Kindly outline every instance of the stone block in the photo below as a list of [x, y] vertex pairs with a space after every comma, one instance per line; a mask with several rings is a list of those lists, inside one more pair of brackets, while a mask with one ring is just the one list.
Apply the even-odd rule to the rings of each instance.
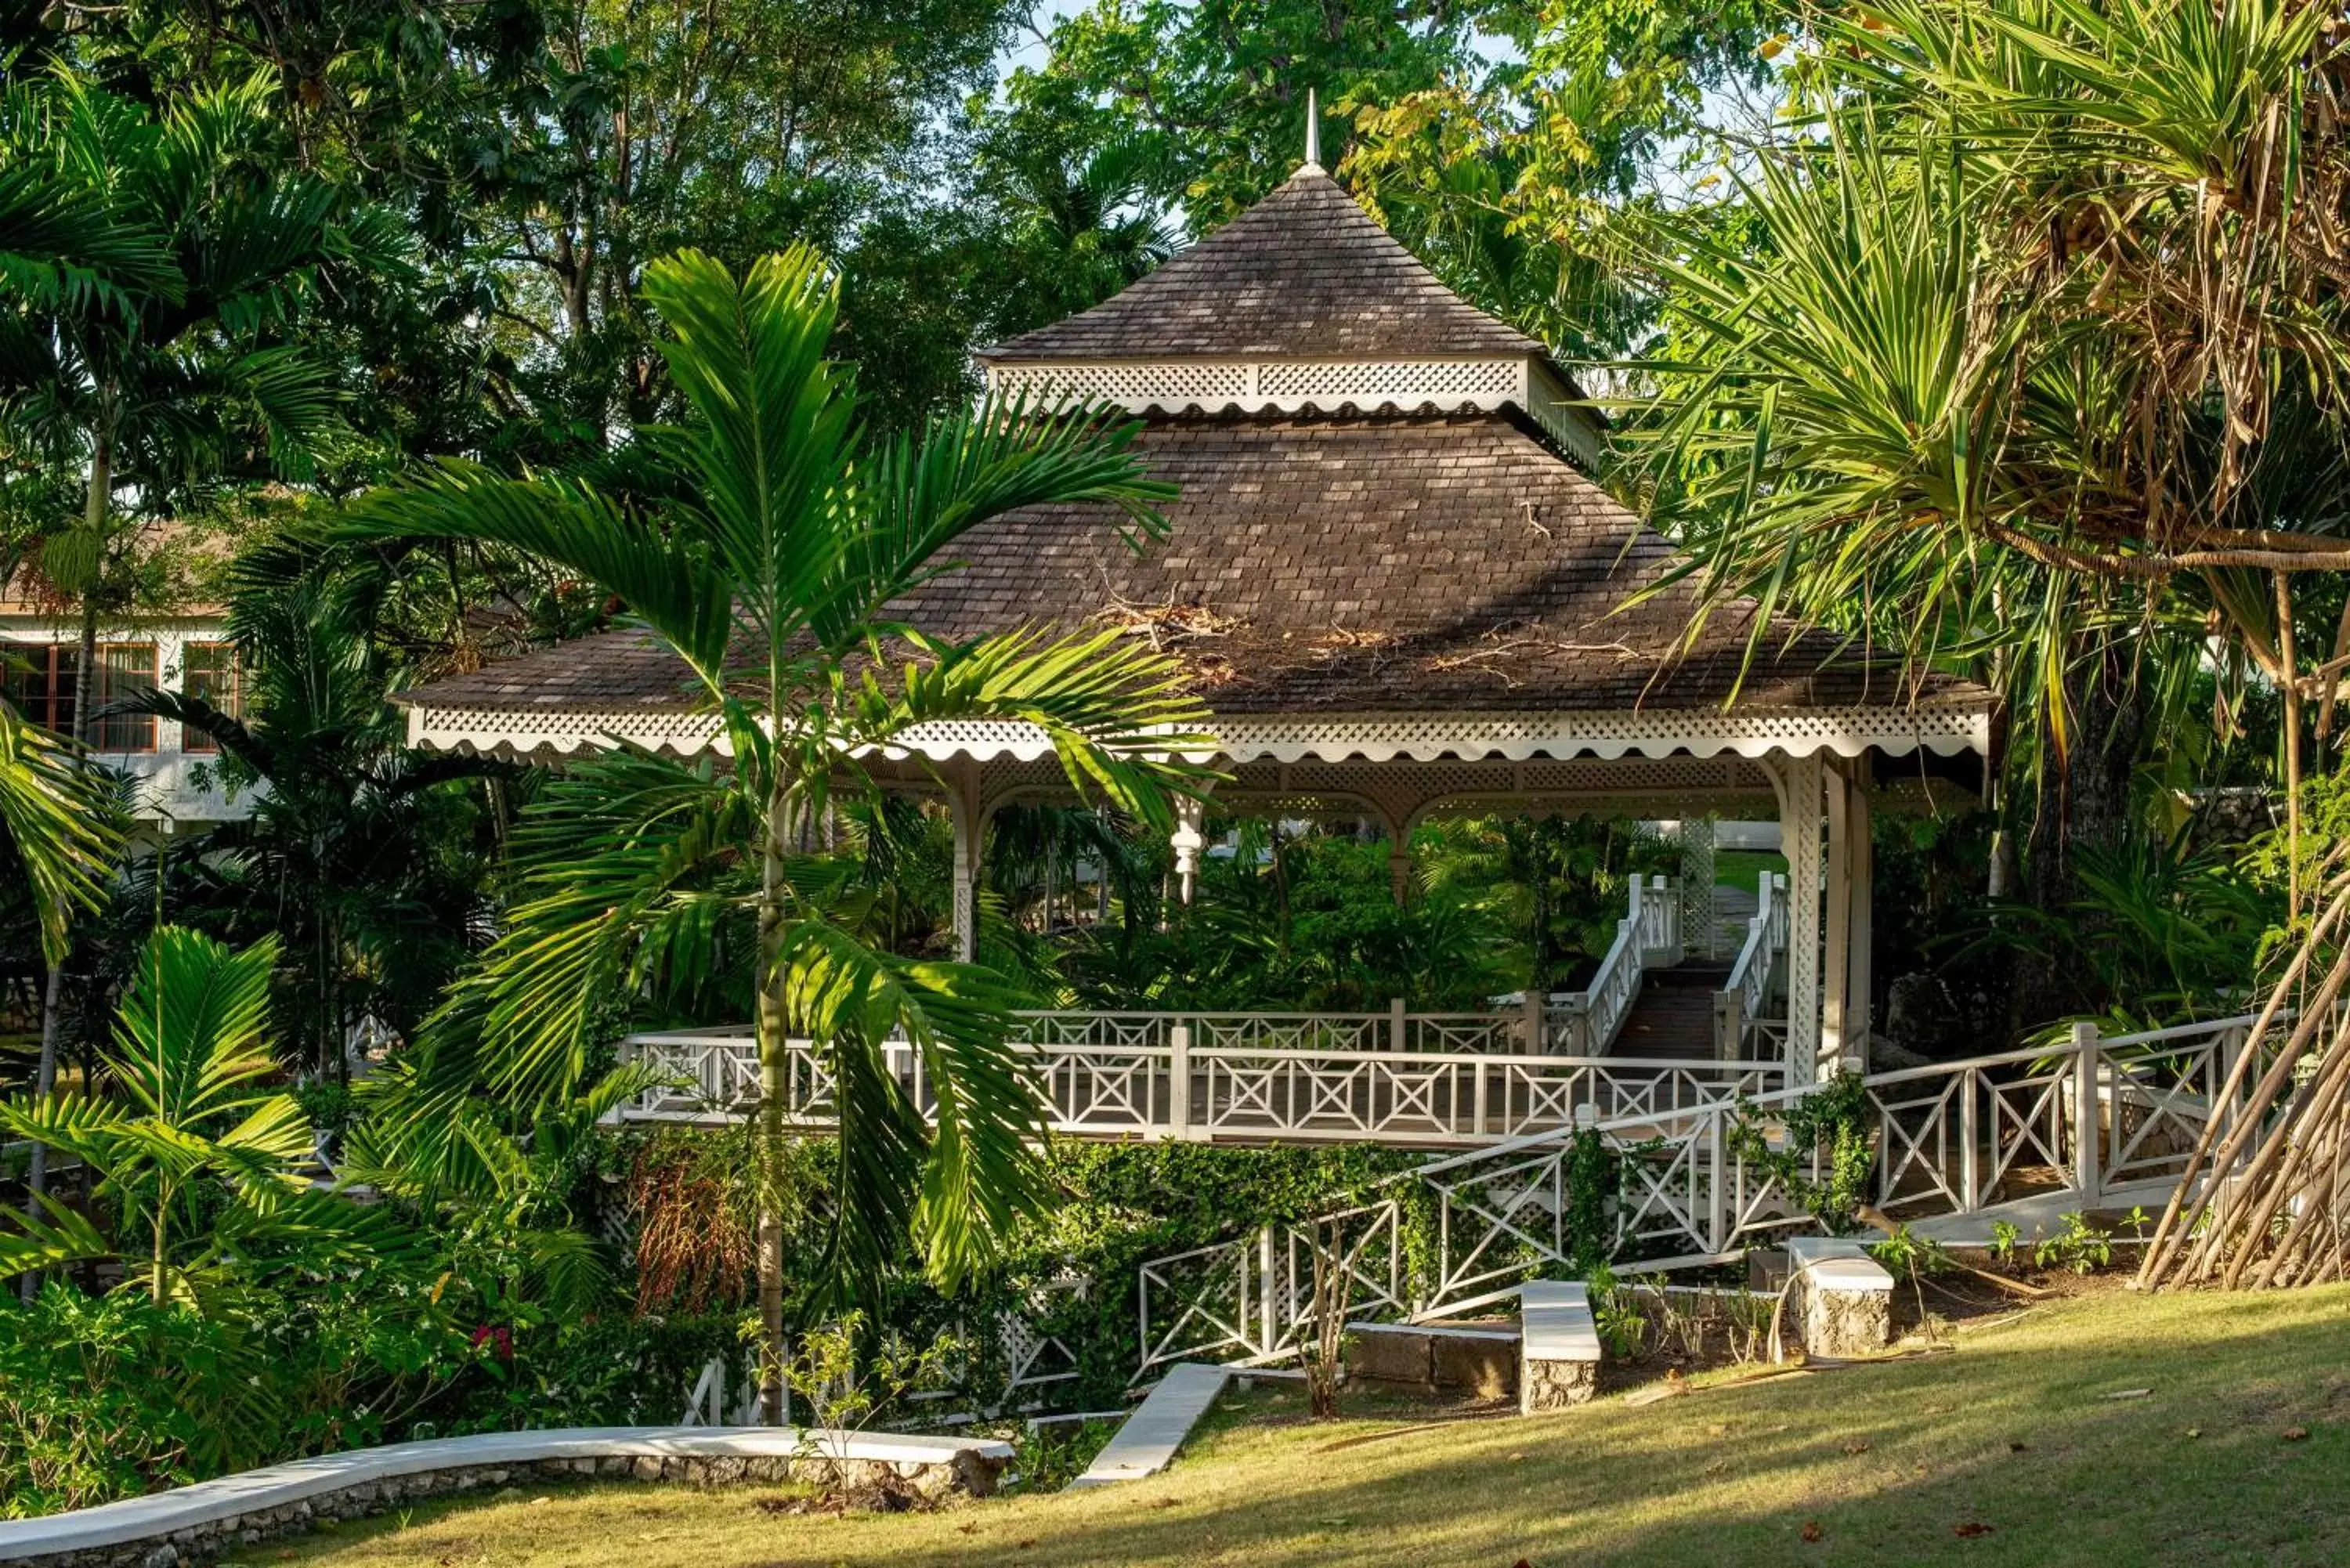
[[1591, 1401], [1597, 1394], [1598, 1360], [1535, 1360], [1528, 1359], [1522, 1369], [1519, 1392], [1522, 1415], [1531, 1415], [1562, 1409]]
[[1424, 1387], [1434, 1385], [1435, 1374], [1430, 1338], [1426, 1333], [1406, 1325], [1363, 1324], [1348, 1324], [1345, 1356], [1349, 1376], [1357, 1380]]
[[1467, 1389], [1484, 1398], [1505, 1397], [1517, 1390], [1520, 1354], [1518, 1334], [1471, 1331], [1435, 1332], [1430, 1335], [1433, 1383], [1439, 1387]]
[[1794, 1274], [1793, 1301], [1805, 1354], [1826, 1357], [1847, 1357], [1881, 1352], [1891, 1341], [1891, 1276], [1855, 1241], [1803, 1237], [1788, 1242], [1789, 1263]]
[[1522, 1360], [1518, 1386], [1521, 1413], [1530, 1415], [1586, 1402], [1596, 1397], [1602, 1350], [1585, 1284], [1575, 1282], [1532, 1281], [1521, 1292]]

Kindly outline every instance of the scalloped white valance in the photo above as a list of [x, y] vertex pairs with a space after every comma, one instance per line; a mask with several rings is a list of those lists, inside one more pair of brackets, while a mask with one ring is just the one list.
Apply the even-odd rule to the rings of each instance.
[[[1231, 763], [1364, 760], [1367, 762], [1692, 755], [1697, 757], [1883, 753], [1991, 754], [1992, 721], [1986, 709], [1872, 707], [1837, 710], [1677, 710], [1221, 717], [1206, 727], [1218, 742], [1211, 755]], [[732, 753], [714, 717], [683, 710], [477, 709], [412, 706], [409, 711], [410, 743], [432, 750], [573, 756], [605, 747], [615, 738], [680, 755]], [[937, 760], [1033, 762], [1052, 754], [1050, 742], [1035, 726], [1012, 722], [959, 721], [929, 724], [909, 732], [889, 754]]]

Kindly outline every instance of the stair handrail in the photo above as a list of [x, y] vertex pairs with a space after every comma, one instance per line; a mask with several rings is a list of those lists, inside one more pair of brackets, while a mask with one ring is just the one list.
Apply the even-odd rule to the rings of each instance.
[[1747, 933], [1720, 995], [1736, 1000], [1738, 1037], [1726, 1045], [1739, 1047], [1752, 1037], [1770, 992], [1780, 955], [1786, 950], [1788, 930], [1785, 876], [1765, 871], [1758, 880], [1758, 912], [1749, 919]]
[[1582, 1038], [1575, 1043], [1577, 1054], [1604, 1055], [1614, 1043], [1638, 993], [1650, 952], [1677, 956], [1679, 940], [1679, 904], [1671, 880], [1660, 875], [1650, 878], [1636, 875], [1629, 879], [1627, 915], [1617, 922], [1616, 936], [1583, 992], [1551, 994], [1553, 1009], [1580, 1021]]

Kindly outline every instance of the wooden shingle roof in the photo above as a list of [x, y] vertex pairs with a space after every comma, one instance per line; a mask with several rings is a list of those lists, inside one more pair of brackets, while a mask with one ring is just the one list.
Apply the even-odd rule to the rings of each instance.
[[997, 345], [982, 356], [991, 360], [1112, 360], [1191, 357], [1473, 358], [1544, 356], [1544, 347], [1474, 307], [1453, 293], [1326, 174], [1306, 169], [1295, 175], [1260, 202], [1103, 304]]
[[[1816, 744], [1820, 712], [1924, 706], [1988, 714], [1991, 694], [1951, 677], [1905, 678], [1897, 660], [1864, 659], [1827, 634], [1772, 627], [1749, 662], [1752, 605], [1720, 607], [1691, 639], [1700, 594], [1669, 576], [1681, 557], [1561, 455], [1554, 425], [1514, 401], [1482, 392], [1408, 407], [1337, 398], [1289, 408], [1149, 404], [1135, 450], [1180, 493], [1164, 507], [1170, 536], [1130, 550], [1105, 508], [1037, 507], [991, 521], [957, 544], [962, 567], [925, 585], [889, 612], [929, 634], [960, 639], [1021, 628], [1122, 628], [1175, 653], [1212, 712], [1253, 723], [1369, 714], [1430, 716], [1652, 711], [1813, 714], [1771, 724]], [[1455, 296], [1332, 182], [1309, 167], [1235, 221], [1105, 304], [992, 350], [991, 373], [1024, 362], [1128, 365], [1248, 355], [1263, 362], [1546, 360], [1539, 345]], [[642, 715], [656, 729], [697, 706], [681, 662], [644, 632], [620, 631], [577, 640], [442, 681], [401, 700], [449, 717], [436, 734], [500, 733], [494, 715], [527, 715], [533, 733], [569, 732], [579, 744], [613, 731], [606, 715]]]
[[[965, 566], [893, 605], [890, 614], [933, 634], [960, 639], [1021, 626], [1124, 627], [1178, 655], [1211, 709], [1221, 714], [1718, 708], [1737, 690], [1739, 709], [1891, 707], [1972, 690], [1939, 677], [1913, 691], [1895, 666], [1840, 655], [1827, 635], [1773, 636], [1739, 688], [1749, 620], [1736, 610], [1712, 618], [1692, 650], [1680, 647], [1697, 600], [1686, 585], [1624, 608], [1676, 562], [1672, 547], [1555, 454], [1518, 416], [1500, 412], [1431, 416], [1392, 413], [1301, 419], [1197, 415], [1150, 421], [1137, 441], [1154, 475], [1181, 487], [1165, 509], [1170, 535], [1137, 553], [1118, 537], [1107, 508], [1057, 506], [1016, 513], [973, 530], [953, 553]], [[623, 631], [571, 643], [438, 683], [420, 697], [439, 708], [661, 709], [690, 704], [682, 664], [643, 634]]]

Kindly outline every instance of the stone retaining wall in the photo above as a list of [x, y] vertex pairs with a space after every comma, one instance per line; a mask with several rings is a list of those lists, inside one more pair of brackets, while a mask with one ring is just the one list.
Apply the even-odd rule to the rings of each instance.
[[[818, 1441], [815, 1448], [789, 1453], [622, 1453], [449, 1466], [382, 1476], [272, 1503], [269, 1486], [256, 1487], [253, 1508], [172, 1527], [164, 1524], [135, 1538], [47, 1552], [5, 1540], [6, 1533], [30, 1533], [84, 1516], [70, 1515], [0, 1526], [0, 1561], [30, 1568], [175, 1568], [203, 1563], [233, 1550], [312, 1530], [322, 1522], [378, 1515], [417, 1500], [547, 1480], [630, 1480], [703, 1486], [795, 1481], [863, 1490], [907, 1490], [933, 1501], [959, 1492], [980, 1498], [990, 1494], [1010, 1452], [1000, 1444], [933, 1445], [934, 1458], [830, 1458]], [[244, 1477], [203, 1486], [234, 1485]]]

